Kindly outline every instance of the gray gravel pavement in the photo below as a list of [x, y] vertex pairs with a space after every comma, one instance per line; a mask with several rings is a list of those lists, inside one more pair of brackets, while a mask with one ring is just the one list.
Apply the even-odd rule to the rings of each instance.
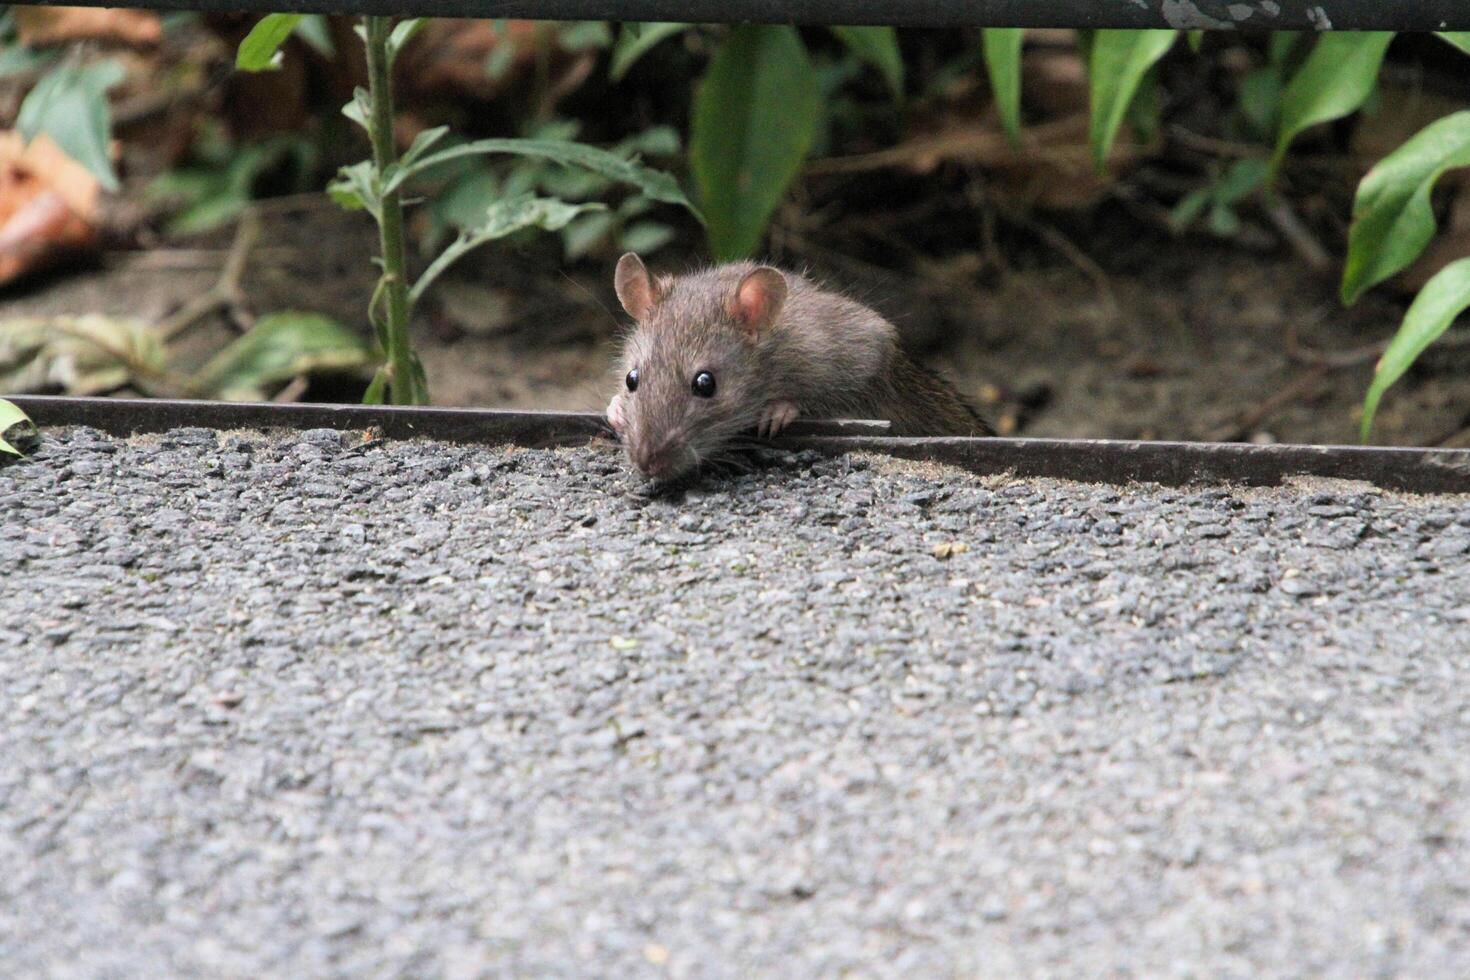
[[325, 431], [282, 437], [189, 430], [125, 441], [79, 430], [54, 433], [34, 461], [0, 468], [0, 954], [6, 976], [93, 977], [423, 976], [1470, 975], [1470, 497], [1404, 497], [1350, 484], [1177, 491], [993, 478], [880, 459], [771, 454], [762, 469], [650, 498], [607, 450], [527, 451], [410, 443], [369, 446]]

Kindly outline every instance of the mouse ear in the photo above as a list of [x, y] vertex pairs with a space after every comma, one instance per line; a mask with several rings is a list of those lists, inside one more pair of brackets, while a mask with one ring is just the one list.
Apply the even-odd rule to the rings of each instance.
[[764, 266], [755, 269], [742, 278], [731, 300], [730, 312], [751, 340], [757, 339], [774, 324], [786, 300], [788, 289], [785, 277], [776, 269]]
[[624, 309], [636, 320], [643, 321], [661, 298], [660, 290], [656, 287], [641, 259], [635, 253], [629, 252], [620, 257], [615, 274], [615, 290]]

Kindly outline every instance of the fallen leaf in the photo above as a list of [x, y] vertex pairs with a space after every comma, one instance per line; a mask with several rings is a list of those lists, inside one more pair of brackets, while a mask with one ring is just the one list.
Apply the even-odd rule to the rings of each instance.
[[11, 10], [19, 39], [26, 47], [42, 47], [81, 41], [94, 41], [135, 48], [156, 46], [162, 40], [162, 25], [157, 13], [142, 10], [88, 7], [15, 6]]
[[43, 134], [26, 145], [19, 134], [13, 131], [0, 133], [0, 286], [95, 244], [97, 231], [95, 221], [99, 188], [97, 179], [87, 169], [66, 155], [49, 136]]
[[0, 321], [0, 390], [24, 392], [59, 388], [72, 395], [97, 395], [134, 383], [156, 381], [163, 376], [166, 365], [163, 347], [152, 327], [142, 321], [91, 314], [71, 317], [29, 317]]
[[969, 548], [968, 544], [961, 542], [942, 542], [932, 547], [932, 553], [936, 559], [946, 560], [953, 556], [967, 552]]
[[374, 363], [373, 354], [362, 339], [330, 318], [313, 313], [281, 312], [262, 317], [251, 330], [224, 348], [202, 367], [190, 385], [201, 396], [232, 400], [259, 400], [265, 397], [266, 389], [299, 376], [318, 372], [355, 371]]
[[17, 448], [9, 439], [23, 447], [28, 445], [34, 440], [36, 433], [36, 426], [19, 407], [4, 399], [0, 399], [0, 453], [13, 456], [23, 456], [23, 448]]

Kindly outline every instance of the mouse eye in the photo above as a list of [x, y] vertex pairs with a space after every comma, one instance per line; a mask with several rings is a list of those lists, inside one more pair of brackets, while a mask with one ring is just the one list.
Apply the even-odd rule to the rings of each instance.
[[633, 392], [637, 390], [639, 381], [639, 371], [635, 368], [628, 372], [625, 379], [626, 386], [629, 392]]
[[709, 371], [702, 371], [695, 376], [691, 385], [692, 391], [696, 396], [703, 398], [712, 398], [716, 391], [716, 382], [714, 377]]

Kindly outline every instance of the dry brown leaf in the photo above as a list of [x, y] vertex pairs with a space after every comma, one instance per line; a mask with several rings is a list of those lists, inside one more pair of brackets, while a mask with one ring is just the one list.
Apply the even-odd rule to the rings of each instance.
[[96, 41], [130, 47], [154, 47], [162, 40], [162, 27], [158, 14], [149, 11], [94, 7], [13, 6], [12, 12], [20, 41], [28, 47], [43, 47], [78, 41]]
[[96, 240], [96, 217], [99, 188], [96, 179], [43, 133], [27, 146], [17, 132], [0, 132], [0, 284], [8, 283], [63, 256], [90, 247]]

